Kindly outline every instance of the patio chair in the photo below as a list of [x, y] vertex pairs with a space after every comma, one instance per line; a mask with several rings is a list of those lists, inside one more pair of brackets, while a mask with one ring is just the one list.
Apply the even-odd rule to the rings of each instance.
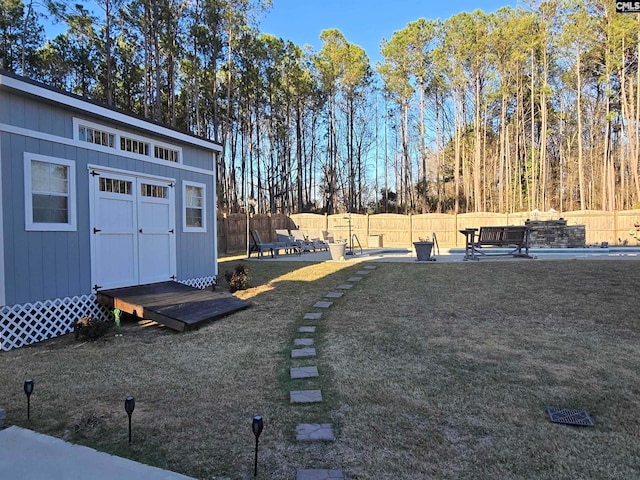
[[328, 231], [321, 231], [322, 236], [321, 237], [325, 243], [332, 243], [335, 241], [333, 235]]
[[329, 246], [327, 242], [325, 242], [321, 231], [311, 231], [310, 229], [308, 237], [310, 242], [312, 242], [314, 249], [322, 251], [328, 251]]
[[293, 229], [290, 232], [294, 242], [300, 247], [302, 251], [307, 252], [314, 251], [315, 253], [315, 248], [312, 242], [308, 241], [308, 240], [301, 230]]
[[259, 234], [256, 230], [250, 229], [250, 233], [252, 242], [249, 249], [249, 257], [251, 256], [251, 252], [257, 252], [258, 256], [262, 257], [265, 251], [270, 252], [272, 258], [279, 254], [279, 248], [283, 248], [277, 243], [266, 243], [262, 242]]
[[286, 229], [276, 229], [277, 242], [282, 245], [282, 249], [283, 248], [287, 254], [292, 253], [299, 255], [301, 255], [302, 251], [301, 247], [295, 242], [293, 238]]

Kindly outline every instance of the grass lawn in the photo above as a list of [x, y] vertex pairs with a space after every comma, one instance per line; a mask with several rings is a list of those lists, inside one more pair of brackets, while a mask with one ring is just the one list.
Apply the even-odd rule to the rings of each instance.
[[[322, 295], [360, 270], [361, 264], [248, 261], [251, 289], [236, 294], [253, 302], [250, 308], [186, 334], [125, 320], [123, 337], [107, 336], [95, 342], [74, 341], [73, 334], [26, 348], [0, 353], [0, 406], [7, 410], [7, 422], [202, 479], [253, 479], [252, 415], [262, 414], [266, 424], [261, 438], [259, 477], [265, 479], [293, 479], [298, 468], [342, 468], [347, 479], [640, 479], [640, 376], [639, 263], [632, 261], [486, 261], [461, 263], [382, 263], [324, 313], [315, 336], [318, 359], [292, 363], [290, 352], [303, 316]], [[338, 439], [333, 444], [302, 444], [295, 442], [295, 425], [299, 423], [332, 422]], [[547, 406], [587, 409], [596, 423], [594, 428], [550, 424], [544, 411]], [[289, 405], [289, 390], [321, 388], [325, 402], [319, 405]], [[321, 378], [290, 381], [289, 367], [316, 364]], [[136, 396], [132, 446], [128, 444], [124, 397]], [[30, 421], [26, 421], [26, 398], [21, 387], [26, 377], [35, 379]], [[220, 276], [239, 262], [235, 260], [220, 264]]]

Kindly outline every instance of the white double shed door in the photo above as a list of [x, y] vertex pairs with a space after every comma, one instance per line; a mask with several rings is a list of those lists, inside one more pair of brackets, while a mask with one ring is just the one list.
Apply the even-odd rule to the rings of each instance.
[[95, 290], [153, 283], [175, 279], [176, 271], [175, 183], [172, 179], [143, 176], [133, 173], [96, 168], [90, 168], [91, 251], [92, 263], [92, 283]]

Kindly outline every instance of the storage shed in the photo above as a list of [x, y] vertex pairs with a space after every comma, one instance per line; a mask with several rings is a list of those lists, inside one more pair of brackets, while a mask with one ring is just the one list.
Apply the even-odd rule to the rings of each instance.
[[222, 150], [221, 145], [126, 113], [0, 70], [0, 341], [2, 350], [8, 350], [69, 332], [75, 320], [89, 314], [102, 317], [110, 313], [96, 302], [96, 291], [173, 280], [204, 289], [214, 284], [217, 273], [215, 178], [217, 159]]

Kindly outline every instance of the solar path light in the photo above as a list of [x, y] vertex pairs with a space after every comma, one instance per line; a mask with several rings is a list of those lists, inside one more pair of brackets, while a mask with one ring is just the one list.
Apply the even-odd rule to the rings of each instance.
[[34, 385], [34, 381], [31, 379], [29, 379], [24, 382], [24, 391], [27, 397], [27, 418], [30, 419], [30, 397], [33, 392]]
[[131, 417], [133, 412], [135, 408], [135, 400], [133, 396], [127, 396], [125, 400], [125, 410], [128, 415], [129, 425], [129, 444], [131, 444], [132, 440]]
[[257, 415], [253, 418], [252, 427], [253, 432], [255, 436], [255, 450], [254, 473], [254, 477], [257, 476], [258, 449], [258, 445], [259, 437], [262, 432], [264, 425], [262, 416]]

